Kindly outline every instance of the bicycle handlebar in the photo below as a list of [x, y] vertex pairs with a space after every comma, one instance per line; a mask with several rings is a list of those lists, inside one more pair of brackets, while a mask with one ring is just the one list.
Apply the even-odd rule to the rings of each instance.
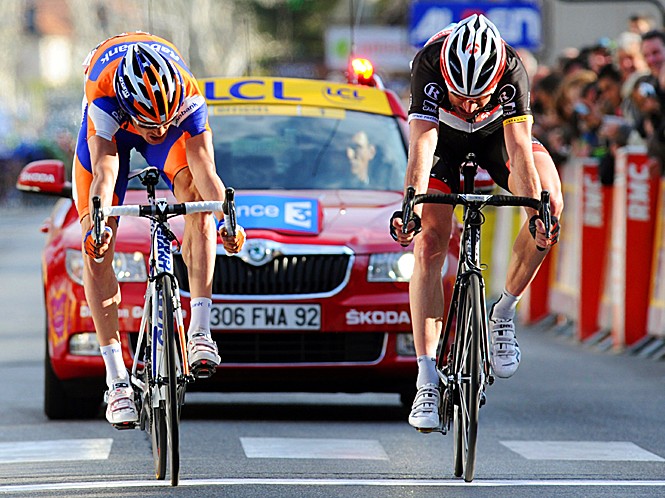
[[[455, 205], [484, 205], [501, 206], [530, 207], [540, 211], [544, 201], [541, 195], [541, 200], [528, 197], [505, 195], [464, 194], [451, 194], [442, 193], [440, 194], [424, 194], [416, 195], [414, 201], [414, 205], [428, 203]], [[547, 194], [547, 202], [549, 208], [549, 192], [543, 190], [543, 194]]]
[[123, 216], [146, 217], [161, 215], [183, 215], [201, 212], [223, 211], [223, 201], [197, 201], [175, 204], [155, 205], [132, 205], [108, 206], [101, 209], [103, 217], [116, 216]]
[[[520, 207], [529, 207], [538, 211], [539, 215], [545, 226], [545, 235], [548, 240], [551, 235], [551, 226], [550, 193], [546, 190], [542, 190], [540, 200], [529, 197], [506, 195], [460, 194], [447, 193], [435, 194], [424, 194], [416, 195], [412, 202], [412, 206], [425, 203], [446, 204], [454, 206], [459, 204], [467, 206], [473, 205], [482, 207], [487, 205], [509, 207], [507, 206]], [[546, 249], [537, 246], [540, 251]], [[405, 204], [408, 194], [408, 189], [405, 198]]]

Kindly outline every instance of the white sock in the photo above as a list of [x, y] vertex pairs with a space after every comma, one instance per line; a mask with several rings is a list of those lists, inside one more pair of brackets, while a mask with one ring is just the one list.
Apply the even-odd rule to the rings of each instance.
[[210, 298], [201, 297], [191, 299], [190, 304], [191, 313], [189, 329], [188, 330], [188, 336], [190, 339], [195, 330], [201, 328], [207, 330], [210, 328], [210, 313], [212, 302]]
[[439, 378], [436, 369], [436, 358], [426, 355], [422, 355], [417, 358], [418, 370], [418, 375], [416, 385], [417, 389], [429, 383], [438, 384], [439, 382]]
[[492, 313], [492, 318], [506, 319], [510, 319], [514, 318], [516, 307], [522, 296], [515, 296], [509, 293], [504, 289], [498, 301], [494, 305]]
[[106, 381], [108, 386], [112, 387], [111, 385], [114, 380], [121, 379], [128, 380], [128, 373], [123, 360], [121, 344], [119, 343], [113, 343], [106, 346], [100, 346], [100, 350], [106, 367]]

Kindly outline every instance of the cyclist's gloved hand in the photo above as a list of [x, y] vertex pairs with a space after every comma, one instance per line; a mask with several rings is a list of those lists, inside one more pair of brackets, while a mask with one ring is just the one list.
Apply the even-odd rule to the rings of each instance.
[[229, 236], [226, 228], [224, 224], [224, 220], [220, 220], [217, 226], [218, 233], [222, 240], [223, 245], [227, 255], [237, 254], [242, 248], [246, 239], [246, 234], [242, 226], [238, 225], [236, 227], [236, 237]]
[[421, 220], [419, 216], [414, 213], [413, 212], [411, 220], [409, 223], [407, 234], [402, 233], [403, 221], [403, 211], [395, 211], [391, 217], [390, 222], [390, 234], [393, 239], [405, 247], [409, 245], [414, 236], [422, 230]]
[[[550, 236], [547, 240], [547, 245], [543, 246], [537, 245], [538, 249], [543, 250], [554, 245], [558, 242], [560, 233], [560, 224], [558, 218], [552, 214], [551, 219]], [[529, 221], [529, 230], [534, 240], [538, 241], [537, 234], [542, 234], [542, 238], [544, 238], [545, 232], [545, 227], [539, 215], [533, 215]]]
[[113, 233], [111, 228], [105, 225], [102, 235], [102, 243], [97, 245], [92, 234], [92, 228], [86, 233], [83, 239], [83, 250], [88, 256], [96, 260], [101, 260], [108, 249], [111, 239]]

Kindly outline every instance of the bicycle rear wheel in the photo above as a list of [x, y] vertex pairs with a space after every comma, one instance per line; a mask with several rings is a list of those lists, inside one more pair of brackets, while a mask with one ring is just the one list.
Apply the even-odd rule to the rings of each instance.
[[179, 469], [180, 465], [179, 454], [179, 420], [178, 369], [176, 365], [176, 358], [180, 358], [177, 351], [174, 322], [172, 281], [170, 277], [166, 276], [162, 280], [162, 287], [161, 291], [163, 308], [163, 326], [165, 371], [167, 376], [164, 384], [165, 396], [163, 402], [167, 439], [170, 480], [172, 486], [177, 486], [179, 478]]
[[454, 426], [454, 473], [456, 477], [464, 476], [465, 482], [471, 482], [474, 476], [475, 468], [478, 421], [481, 393], [481, 376], [482, 372], [480, 347], [482, 347], [482, 307], [480, 276], [471, 273], [467, 278], [460, 297], [460, 306], [458, 314], [454, 360], [455, 372], [459, 374], [455, 376], [458, 380], [453, 412]]

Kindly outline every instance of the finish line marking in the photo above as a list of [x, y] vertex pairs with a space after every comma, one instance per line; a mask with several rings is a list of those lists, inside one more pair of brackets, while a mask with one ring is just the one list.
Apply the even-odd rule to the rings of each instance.
[[608, 442], [586, 441], [500, 441], [500, 443], [528, 460], [557, 460], [580, 461], [641, 461], [664, 462], [663, 458], [640, 447], [632, 442], [612, 441]]
[[[665, 487], [665, 480], [511, 480], [477, 480], [469, 483], [459, 480], [380, 479], [298, 479], [248, 478], [246, 479], [202, 479], [180, 480], [179, 487], [209, 486], [225, 486], [258, 485], [281, 486], [362, 486], [385, 487], [478, 487], [482, 488], [505, 487], [615, 487]], [[50, 491], [104, 489], [137, 488], [171, 487], [169, 481], [142, 480], [136, 481], [57, 483], [0, 486], [0, 494], [15, 493], [31, 493], [41, 491]]]
[[72, 439], [45, 441], [19, 442], [6, 442], [0, 443], [0, 464], [30, 463], [55, 461], [100, 460], [108, 459], [111, 450], [113, 439], [109, 438], [101, 438], [97, 439]]

